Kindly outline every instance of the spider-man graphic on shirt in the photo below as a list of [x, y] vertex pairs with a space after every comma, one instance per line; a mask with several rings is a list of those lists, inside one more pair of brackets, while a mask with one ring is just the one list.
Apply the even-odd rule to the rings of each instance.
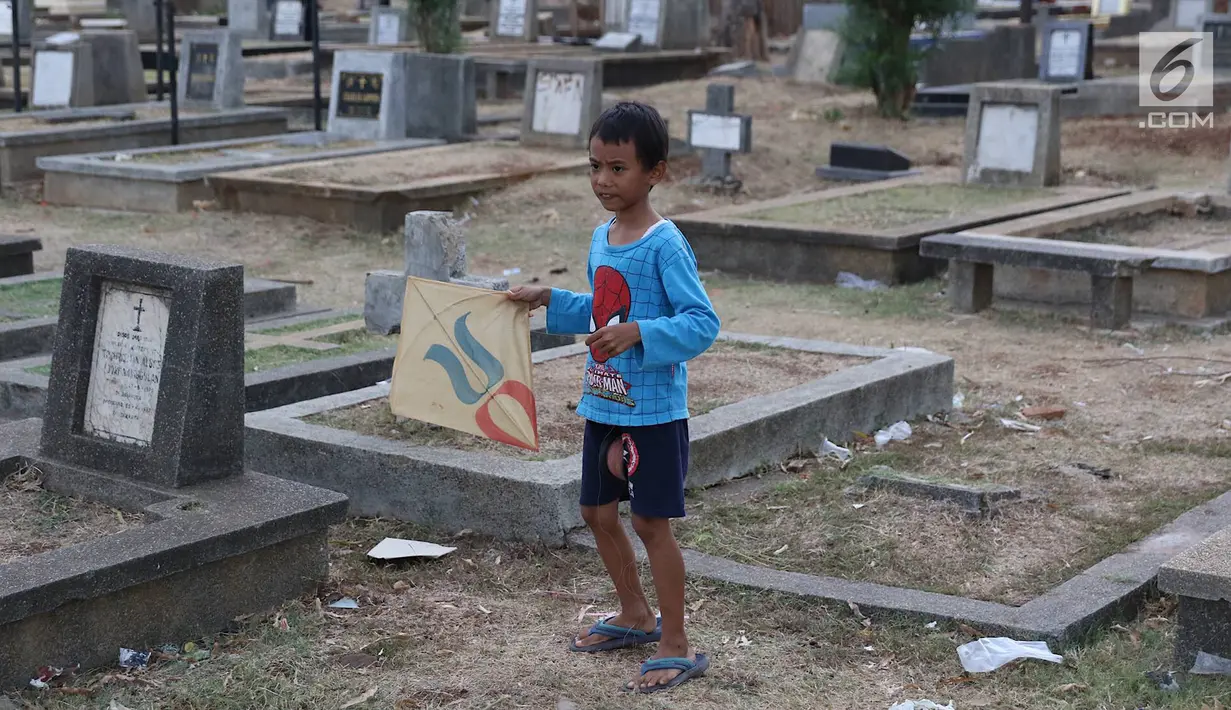
[[[620, 272], [604, 264], [595, 270], [591, 320], [591, 333], [605, 326], [628, 322], [631, 305], [631, 293], [626, 280]], [[608, 356], [591, 345], [591, 357], [593, 361], [587, 369], [585, 375], [585, 393], [634, 407], [636, 402], [630, 397], [628, 384], [617, 370], [607, 363]]]

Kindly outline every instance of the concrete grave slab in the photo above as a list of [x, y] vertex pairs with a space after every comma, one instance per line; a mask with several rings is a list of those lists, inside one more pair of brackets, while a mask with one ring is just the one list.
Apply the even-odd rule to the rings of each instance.
[[[1074, 188], [997, 192], [998, 188], [959, 185], [953, 170], [927, 170], [921, 175], [817, 191], [682, 215], [673, 219], [689, 240], [701, 263], [724, 272], [787, 281], [831, 283], [843, 270], [890, 285], [913, 282], [935, 274], [939, 264], [919, 257], [918, 244], [924, 236], [972, 228], [1009, 219], [1110, 198], [1129, 191], [1098, 188]], [[854, 215], [872, 215], [887, 226], [860, 226]], [[912, 208], [895, 221], [890, 220], [892, 209], [904, 209], [909, 197]], [[963, 192], [970, 189], [992, 192]], [[980, 207], [971, 206], [978, 198]]]
[[368, 44], [375, 45], [397, 45], [409, 42], [411, 38], [409, 14], [406, 10], [387, 6], [378, 6], [371, 8]]
[[1018, 489], [992, 484], [982, 486], [931, 480], [897, 473], [886, 467], [878, 467], [870, 474], [859, 478], [852, 492], [857, 493], [873, 490], [886, 490], [901, 495], [956, 503], [968, 517], [984, 518], [994, 516], [1002, 502], [1019, 500], [1022, 494]]
[[474, 58], [462, 55], [443, 55], [416, 52], [406, 54], [406, 80], [409, 84], [406, 99], [406, 136], [420, 138], [439, 138], [455, 142], [474, 137], [477, 133], [477, 114]]
[[966, 127], [962, 181], [1001, 186], [1054, 186], [1060, 183], [1060, 119], [1059, 106], [1061, 90], [1057, 87], [1004, 83], [976, 84], [971, 94]]
[[236, 616], [309, 591], [328, 576], [327, 527], [344, 519], [345, 497], [244, 470], [242, 352], [242, 267], [123, 247], [70, 247], [66, 256], [62, 316], [67, 326], [57, 339], [45, 417], [7, 426], [1, 435], [0, 471], [36, 470], [45, 489], [147, 514], [150, 525], [0, 565], [0, 689], [28, 683], [32, 670], [46, 664], [91, 667], [114, 663], [115, 646], [153, 647], [171, 633], [188, 638], [220, 630]]
[[[54, 271], [0, 279], [0, 296], [16, 294], [20, 290], [34, 290], [46, 296], [48, 300], [24, 301], [26, 306], [19, 305], [11, 307], [0, 321], [0, 361], [50, 353], [57, 329], [57, 317], [63, 273]], [[252, 321], [322, 310], [298, 303], [296, 285], [249, 277], [244, 283], [243, 316]]]
[[[1019, 607], [874, 583], [782, 571], [733, 561], [687, 549], [682, 551], [689, 576], [767, 591], [791, 594], [808, 600], [858, 605], [861, 611], [870, 617], [903, 616], [924, 622], [947, 621], [969, 624], [987, 636], [1007, 636], [1017, 640], [1046, 640], [1054, 651], [1080, 642], [1102, 624], [1135, 618], [1140, 603], [1153, 593], [1160, 568], [1179, 553], [1231, 525], [1231, 492], [1182, 514], [1170, 524]], [[569, 535], [570, 543], [594, 548], [593, 535], [579, 531]], [[631, 535], [639, 558], [645, 560], [644, 550], [636, 536]]]
[[335, 53], [332, 75], [328, 131], [333, 134], [368, 140], [389, 140], [407, 137], [407, 75], [406, 54], [398, 52], [376, 51], [340, 51]]
[[[466, 529], [503, 538], [562, 543], [567, 532], [581, 525], [578, 507], [580, 454], [549, 461], [530, 461], [514, 457], [426, 446], [367, 436], [304, 421], [310, 416], [367, 402], [380, 407], [389, 390], [382, 386], [247, 415], [249, 465], [301, 481], [309, 480], [349, 494], [352, 514], [390, 516], [445, 530]], [[691, 419], [689, 488], [708, 486], [749, 473], [766, 462], [778, 461], [802, 449], [818, 449], [823, 439], [844, 440], [856, 429], [870, 431], [878, 424], [947, 409], [952, 399], [953, 360], [917, 349], [884, 350], [821, 342], [723, 333], [719, 339], [813, 352], [864, 358], [868, 361], [796, 387], [721, 407]], [[585, 353], [583, 344], [534, 353], [535, 363]], [[363, 477], [341, 473], [363, 469]]]
[[[144, 103], [122, 106], [74, 110], [41, 111], [19, 114], [0, 115], [0, 188], [10, 187], [13, 183], [42, 178], [36, 161], [42, 157], [70, 154], [123, 150], [170, 144], [170, 112], [168, 103]], [[183, 110], [180, 114], [180, 141], [186, 144], [283, 133], [287, 131], [288, 111], [265, 108], [245, 108], [217, 113]]]
[[213, 174], [206, 178], [223, 207], [232, 210], [308, 217], [324, 222], [350, 225], [361, 230], [383, 232], [402, 228], [406, 213], [417, 210], [452, 209], [460, 199], [504, 186], [543, 173], [581, 169], [588, 166], [588, 158], [575, 152], [536, 150], [497, 142], [473, 142], [390, 152], [356, 158], [343, 158], [284, 166]]
[[183, 108], [203, 110], [225, 110], [241, 108], [244, 104], [244, 91], [245, 77], [240, 36], [235, 30], [191, 30], [184, 33], [180, 41], [177, 91], [180, 104]]
[[197, 205], [215, 199], [214, 190], [206, 184], [206, 176], [224, 172], [441, 145], [443, 140], [413, 139], [382, 141], [361, 140], [324, 132], [300, 132], [280, 136], [199, 143], [179, 146], [40, 158], [37, 165], [44, 175], [43, 199], [50, 204], [114, 209], [145, 212], [175, 212], [195, 209]]
[[538, 4], [536, 0], [494, 0], [490, 3], [491, 11], [491, 19], [488, 26], [488, 36], [494, 40], [519, 40], [529, 42], [536, 42], [539, 34], [537, 14]]
[[[1210, 327], [1231, 316], [1231, 230], [1220, 227], [1231, 214], [1231, 206], [1222, 198], [1207, 202], [1205, 197], [1167, 190], [1146, 190], [1092, 203], [986, 225], [968, 230], [973, 234], [1039, 238], [1084, 246], [1105, 246], [1150, 262], [1149, 266], [1133, 278], [1131, 305], [1136, 327], [1145, 328], [1162, 323]], [[996, 268], [993, 293], [996, 298], [1063, 308], [1089, 306], [1092, 292], [1089, 275], [1006, 264]]]
[[603, 63], [593, 60], [531, 58], [527, 66], [524, 111], [521, 127], [521, 144], [528, 146], [542, 146], [560, 148], [583, 148], [587, 146], [590, 129], [602, 110]]
[[1231, 656], [1231, 575], [1228, 563], [1231, 558], [1231, 527], [1215, 534], [1184, 551], [1168, 562], [1159, 570], [1157, 584], [1162, 593], [1179, 596], [1178, 632], [1175, 644], [1174, 657], [1178, 670], [1189, 671], [1200, 652], [1226, 658]]

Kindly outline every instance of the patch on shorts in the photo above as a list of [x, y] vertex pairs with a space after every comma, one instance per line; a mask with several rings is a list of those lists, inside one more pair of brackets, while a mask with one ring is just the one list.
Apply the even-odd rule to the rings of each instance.
[[631, 476], [636, 472], [639, 462], [639, 453], [635, 443], [631, 436], [627, 433], [622, 433], [622, 443], [624, 455], [625, 471], [626, 477]]

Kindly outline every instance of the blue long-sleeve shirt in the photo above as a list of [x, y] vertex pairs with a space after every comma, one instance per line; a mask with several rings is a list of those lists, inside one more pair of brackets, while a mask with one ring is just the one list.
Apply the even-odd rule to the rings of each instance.
[[693, 251], [676, 224], [664, 219], [653, 226], [636, 242], [615, 247], [607, 243], [611, 220], [594, 230], [587, 269], [593, 293], [585, 294], [553, 288], [547, 312], [547, 331], [564, 334], [587, 334], [608, 325], [637, 321], [642, 342], [610, 360], [590, 350], [583, 379], [583, 394], [576, 412], [589, 420], [615, 426], [648, 426], [687, 418], [687, 361], [703, 353], [715, 340], [721, 324], [700, 280]]

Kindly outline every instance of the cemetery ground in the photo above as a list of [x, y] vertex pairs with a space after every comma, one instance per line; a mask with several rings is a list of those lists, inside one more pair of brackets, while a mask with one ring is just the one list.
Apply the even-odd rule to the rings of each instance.
[[[232, 633], [200, 639], [167, 639], [211, 652], [169, 654], [144, 671], [105, 670], [71, 679], [62, 690], [24, 692], [17, 700], [41, 708], [245, 708], [374, 707], [402, 709], [552, 707], [562, 697], [582, 708], [886, 707], [905, 699], [955, 700], [957, 708], [1212, 708], [1231, 699], [1231, 686], [1221, 679], [1184, 678], [1179, 693], [1165, 693], [1144, 673], [1173, 669], [1174, 605], [1166, 598], [1150, 602], [1134, 621], [1103, 629], [1066, 651], [1065, 665], [1028, 662], [978, 676], [964, 676], [954, 649], [979, 630], [906, 618], [865, 618], [858, 610], [697, 579], [688, 585], [689, 634], [713, 662], [707, 677], [666, 694], [628, 698], [617, 689], [652, 651], [644, 648], [591, 656], [567, 653], [568, 638], [615, 606], [609, 583], [594, 553], [582, 548], [552, 549], [463, 535], [453, 538], [393, 521], [354, 519], [331, 530], [331, 578], [316, 597], [293, 601], [273, 613], [238, 620]], [[963, 405], [942, 422], [914, 421], [914, 436], [883, 448], [856, 440], [850, 464], [802, 456], [750, 478], [694, 494], [679, 535], [687, 546], [744, 562], [1020, 604], [1231, 486], [1224, 373], [1231, 371], [1226, 335], [1169, 329], [1111, 334], [1090, 332], [1084, 320], [997, 305], [973, 317], [949, 314], [939, 280], [874, 292], [820, 285], [786, 285], [704, 272], [707, 288], [728, 331], [820, 339], [883, 347], [917, 346], [954, 357]], [[42, 207], [34, 196], [3, 201], [7, 231], [41, 236], [40, 269], [59, 263], [72, 243], [111, 242], [201, 254], [245, 262], [247, 276], [300, 281], [303, 300], [339, 308], [361, 304], [364, 272], [401, 263], [401, 236], [362, 234], [296, 219], [207, 211], [168, 215], [133, 215]], [[736, 80], [737, 110], [754, 116], [754, 152], [733, 161], [749, 202], [818, 187], [813, 172], [833, 139], [889, 143], [921, 165], [960, 165], [963, 120], [881, 121], [863, 97], [766, 81]], [[511, 280], [585, 289], [584, 255], [590, 232], [602, 217], [583, 175], [552, 175], [481, 197], [466, 206], [470, 270], [494, 275], [517, 267]], [[1128, 118], [1064, 122], [1064, 183], [1214, 189], [1223, 182], [1227, 130], [1141, 131]], [[988, 520], [968, 520], [956, 507], [879, 492], [848, 496], [844, 490], [875, 467], [956, 482], [1012, 484], [1024, 497]], [[682, 158], [671, 181], [655, 191], [655, 205], [668, 217], [732, 202], [684, 183], [699, 168], [695, 158]], [[367, 560], [365, 552], [387, 535], [458, 546], [441, 560], [387, 565]], [[630, 94], [663, 105], [678, 136], [686, 107], [702, 106], [706, 81], [664, 85]], [[1063, 407], [1061, 420], [1025, 419], [1019, 410], [1031, 406]], [[1000, 419], [1030, 421], [1039, 432], [1006, 430]], [[345, 596], [358, 600], [359, 609], [332, 609], [328, 603]]]

